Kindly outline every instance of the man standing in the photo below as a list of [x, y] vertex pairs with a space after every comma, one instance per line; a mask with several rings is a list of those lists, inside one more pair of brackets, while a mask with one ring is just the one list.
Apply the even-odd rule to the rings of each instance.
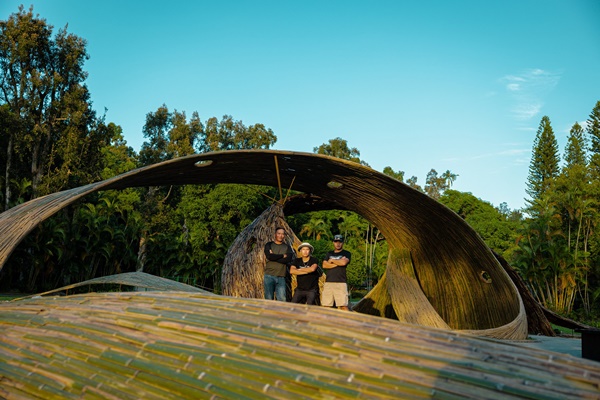
[[298, 247], [298, 251], [301, 255], [292, 262], [290, 269], [290, 273], [297, 276], [297, 285], [291, 303], [305, 303], [310, 305], [314, 305], [318, 293], [319, 285], [319, 280], [320, 274], [318, 270], [318, 260], [310, 255], [314, 250], [313, 246], [305, 242]]
[[264, 285], [265, 299], [273, 300], [275, 294], [276, 300], [282, 301], [286, 301], [286, 283], [285, 279], [287, 270], [287, 265], [293, 260], [294, 252], [292, 248], [284, 242], [285, 236], [285, 230], [281, 227], [277, 227], [275, 233], [275, 237], [274, 241], [268, 242], [265, 246], [264, 251], [267, 261], [264, 273]]
[[322, 306], [333, 307], [335, 301], [336, 307], [342, 310], [348, 310], [348, 294], [346, 268], [351, 259], [351, 253], [343, 249], [344, 241], [343, 235], [334, 235], [333, 245], [334, 243], [334, 250], [327, 253], [322, 265], [326, 272], [326, 281], [324, 285], [321, 302]]

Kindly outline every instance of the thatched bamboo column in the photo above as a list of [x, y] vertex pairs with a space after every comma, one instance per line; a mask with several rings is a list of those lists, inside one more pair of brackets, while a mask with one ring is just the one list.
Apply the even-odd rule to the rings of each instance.
[[281, 226], [286, 232], [286, 241], [293, 249], [297, 249], [300, 242], [285, 220], [281, 203], [274, 203], [238, 235], [228, 250], [224, 260], [222, 275], [222, 287], [223, 295], [250, 298], [264, 298], [264, 270], [266, 263], [264, 248], [267, 243], [273, 240], [275, 229]]

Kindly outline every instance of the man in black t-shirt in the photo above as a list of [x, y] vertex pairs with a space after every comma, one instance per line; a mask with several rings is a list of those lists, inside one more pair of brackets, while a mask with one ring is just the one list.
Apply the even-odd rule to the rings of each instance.
[[323, 262], [323, 267], [326, 272], [326, 280], [321, 298], [321, 305], [329, 307], [333, 307], [335, 302], [336, 307], [342, 310], [348, 310], [348, 294], [346, 268], [351, 259], [351, 253], [343, 249], [344, 239], [342, 235], [335, 235], [333, 240], [334, 246], [334, 250], [327, 253]]
[[301, 254], [292, 263], [289, 274], [296, 275], [297, 279], [297, 286], [291, 301], [293, 303], [298, 303], [315, 304], [316, 297], [318, 293], [319, 278], [320, 274], [318, 268], [318, 260], [310, 255], [314, 250], [313, 246], [305, 242], [298, 247], [298, 252]]

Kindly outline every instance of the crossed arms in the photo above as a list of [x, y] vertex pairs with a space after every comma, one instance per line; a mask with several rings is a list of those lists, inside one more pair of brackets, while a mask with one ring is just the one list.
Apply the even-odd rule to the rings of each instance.
[[346, 267], [350, 261], [350, 259], [344, 256], [342, 258], [338, 259], [332, 259], [324, 260], [322, 265], [324, 269], [330, 269], [338, 267]]

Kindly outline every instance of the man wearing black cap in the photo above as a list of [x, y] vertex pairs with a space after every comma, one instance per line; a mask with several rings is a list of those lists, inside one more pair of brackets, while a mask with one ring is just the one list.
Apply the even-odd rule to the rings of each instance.
[[334, 301], [337, 308], [343, 310], [348, 310], [348, 294], [346, 268], [351, 259], [351, 253], [343, 248], [344, 240], [343, 236], [338, 234], [334, 236], [333, 242], [334, 244], [334, 250], [327, 253], [322, 265], [326, 272], [326, 281], [324, 285], [321, 303], [323, 306], [334, 307]]

